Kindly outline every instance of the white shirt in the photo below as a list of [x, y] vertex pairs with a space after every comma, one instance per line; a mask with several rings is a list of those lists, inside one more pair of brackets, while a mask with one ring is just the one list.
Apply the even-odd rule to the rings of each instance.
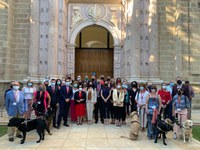
[[138, 102], [138, 104], [142, 105], [146, 104], [146, 99], [149, 93], [150, 92], [146, 91], [143, 93], [139, 92], [139, 96], [138, 97], [138, 92], [135, 98]]
[[14, 90], [13, 89], [15, 101], [18, 103], [19, 102], [20, 94], [19, 90], [16, 91]]
[[27, 99], [33, 99], [34, 93], [36, 90], [36, 89], [32, 87], [28, 88], [30, 87], [24, 87], [22, 90], [24, 94], [24, 98]]

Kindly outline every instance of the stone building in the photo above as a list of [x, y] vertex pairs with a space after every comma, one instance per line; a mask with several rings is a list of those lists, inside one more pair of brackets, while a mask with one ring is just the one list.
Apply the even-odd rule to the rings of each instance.
[[190, 80], [194, 86], [195, 91], [199, 93], [200, 65], [200, 52], [199, 48], [200, 32], [200, 0], [0, 0], [0, 81], [2, 85], [11, 80], [16, 80], [23, 81], [30, 78], [37, 81], [42, 79], [46, 76], [58, 78], [65, 77], [70, 74], [73, 77], [79, 74], [90, 76], [94, 71], [98, 77], [101, 74], [109, 75], [113, 77], [121, 77], [129, 80], [146, 81], [155, 81], [157, 82], [175, 80], [176, 76], [181, 76], [186, 80]]

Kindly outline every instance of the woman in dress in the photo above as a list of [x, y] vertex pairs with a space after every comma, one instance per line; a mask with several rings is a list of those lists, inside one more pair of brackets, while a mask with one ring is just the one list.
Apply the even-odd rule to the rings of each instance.
[[87, 114], [88, 124], [92, 124], [92, 119], [94, 107], [94, 105], [97, 101], [96, 89], [95, 89], [92, 81], [90, 81], [88, 85], [88, 89], [86, 93], [86, 105], [87, 109], [85, 110], [87, 110]]
[[75, 110], [77, 118], [77, 125], [82, 125], [82, 121], [84, 116], [85, 116], [85, 109], [86, 97], [86, 93], [83, 91], [82, 86], [83, 85], [79, 85], [78, 87], [78, 91], [74, 93], [76, 94], [74, 95], [75, 105]]

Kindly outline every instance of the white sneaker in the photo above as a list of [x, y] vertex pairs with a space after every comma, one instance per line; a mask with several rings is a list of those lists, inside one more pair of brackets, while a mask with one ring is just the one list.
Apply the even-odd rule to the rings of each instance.
[[173, 139], [177, 139], [177, 136], [175, 132], [173, 135]]

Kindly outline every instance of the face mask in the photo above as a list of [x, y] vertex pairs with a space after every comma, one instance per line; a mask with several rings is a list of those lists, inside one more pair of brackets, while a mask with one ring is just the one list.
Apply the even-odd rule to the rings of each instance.
[[89, 87], [93, 87], [94, 86], [90, 84]]
[[19, 86], [13, 86], [13, 88], [16, 92], [19, 88]]
[[110, 81], [110, 79], [107, 79], [107, 81]]
[[121, 87], [122, 86], [118, 85], [117, 88], [120, 89]]
[[77, 78], [77, 82], [78, 81], [82, 78]]
[[132, 87], [135, 88], [137, 87], [136, 84], [132, 84]]
[[77, 88], [77, 84], [74, 84], [74, 88]]
[[92, 79], [92, 81], [95, 81], [95, 79]]
[[151, 92], [156, 92], [156, 90], [155, 89], [151, 89]]
[[144, 87], [140, 87], [140, 90], [144, 90]]
[[28, 85], [30, 88], [32, 85], [32, 83], [29, 82]]
[[82, 91], [82, 88], [79, 88], [79, 91]]
[[71, 84], [72, 82], [73, 81], [68, 82]]
[[51, 86], [55, 86], [55, 82], [53, 82], [52, 81]]
[[181, 79], [180, 81], [179, 79], [177, 82], [178, 85], [181, 85], [182, 83]]
[[162, 86], [163, 90], [164, 89], [168, 88], [166, 86]]
[[105, 82], [104, 86], [108, 86], [107, 82], [106, 84]]
[[57, 82], [57, 85], [60, 85], [60, 82]]
[[39, 87], [39, 91], [43, 91], [43, 87]]
[[122, 88], [127, 88], [127, 86], [126, 85], [122, 85]]
[[174, 85], [174, 83], [170, 83], [170, 86], [173, 87]]
[[65, 84], [65, 81], [62, 81], [62, 84]]
[[67, 82], [65, 83], [67, 87], [68, 86], [70, 85], [70, 82]]

